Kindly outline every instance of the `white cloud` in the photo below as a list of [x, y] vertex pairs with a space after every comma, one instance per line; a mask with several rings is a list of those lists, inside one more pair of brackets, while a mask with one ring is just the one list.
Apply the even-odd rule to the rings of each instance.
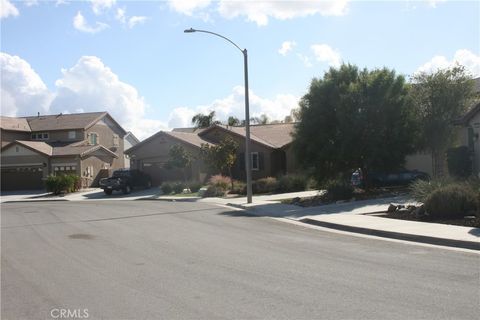
[[191, 16], [193, 15], [195, 11], [199, 10], [204, 9], [210, 5], [211, 1], [212, 0], [168, 0], [169, 6], [169, 7], [175, 11], [186, 15]]
[[[240, 119], [245, 119], [244, 90], [244, 86], [235, 86], [231, 94], [224, 98], [217, 99], [208, 105], [202, 105], [194, 107], [183, 107], [175, 108], [170, 114], [168, 124], [170, 128], [181, 127], [188, 127], [192, 125], [191, 120], [194, 115], [198, 113], [208, 113], [211, 111], [215, 111], [217, 119], [224, 121], [230, 116], [234, 116]], [[277, 95], [272, 99], [262, 98], [250, 90], [249, 94], [250, 100], [250, 117], [257, 117], [264, 114], [271, 120], [283, 120], [286, 116], [290, 114], [291, 109], [298, 107], [299, 98], [289, 94], [281, 94]]]
[[428, 0], [427, 2], [430, 7], [435, 8], [436, 8], [438, 3], [442, 2], [446, 2], [446, 0]]
[[18, 16], [19, 14], [19, 12], [15, 5], [13, 4], [8, 0], [0, 0], [0, 19], [2, 19], [6, 18], [10, 16]]
[[122, 23], [126, 23], [126, 9], [124, 8], [117, 8], [117, 13], [116, 11], [115, 19], [116, 19]]
[[340, 65], [341, 63], [341, 58], [340, 53], [336, 50], [332, 49], [329, 45], [323, 44], [315, 44], [311, 46], [311, 48], [317, 61], [323, 62], [327, 62], [330, 66], [336, 67]]
[[116, 74], [101, 61], [98, 57], [92, 56], [82, 56], [73, 68], [62, 70], [63, 77], [56, 81], [57, 92], [55, 97], [50, 106], [50, 113], [57, 113], [61, 112], [66, 109], [71, 110], [82, 109], [86, 112], [103, 110], [107, 111], [128, 131], [132, 131], [140, 138], [144, 138], [153, 133], [167, 126], [161, 121], [145, 119], [145, 114], [147, 107], [143, 99], [134, 87], [121, 81]]
[[23, 2], [25, 6], [29, 7], [38, 5], [38, 0], [24, 0]]
[[306, 67], [311, 67], [314, 65], [311, 62], [309, 57], [304, 55], [300, 53], [297, 53], [297, 57], [303, 62]]
[[236, 1], [220, 0], [218, 10], [221, 15], [226, 18], [234, 18], [240, 16], [246, 16], [248, 21], [254, 22], [261, 27], [267, 25], [270, 17], [280, 20], [284, 20], [318, 14], [325, 16], [340, 16], [346, 14], [348, 2], [348, 0], [327, 1], [323, 0], [295, 1], [260, 1], [252, 0]]
[[100, 22], [96, 22], [96, 26], [94, 27], [89, 25], [83, 16], [80, 11], [78, 11], [76, 16], [74, 17], [73, 22], [74, 27], [78, 30], [83, 32], [90, 33], [96, 33], [101, 31], [109, 27], [107, 24]]
[[286, 56], [296, 45], [295, 41], [284, 41], [281, 46], [281, 47], [278, 51], [280, 55]]
[[44, 113], [48, 110], [48, 106], [52, 97], [48, 89], [37, 73], [33, 70], [29, 63], [17, 56], [13, 56], [6, 53], [0, 52], [1, 82], [1, 114], [7, 116], [24, 115], [31, 115], [40, 112]]
[[128, 19], [128, 24], [129, 28], [133, 28], [135, 25], [139, 24], [143, 24], [147, 19], [147, 17], [143, 16], [133, 16]]
[[475, 77], [480, 77], [480, 55], [477, 55], [466, 49], [461, 49], [456, 51], [451, 61], [447, 59], [449, 58], [439, 55], [435, 56], [429, 61], [423, 65], [418, 68], [416, 72], [428, 72], [426, 73], [434, 72], [440, 69], [445, 69], [451, 67], [456, 64], [462, 65]]
[[92, 4], [92, 8], [93, 12], [97, 15], [100, 15], [102, 12], [111, 8], [116, 4], [116, 0], [90, 0]]

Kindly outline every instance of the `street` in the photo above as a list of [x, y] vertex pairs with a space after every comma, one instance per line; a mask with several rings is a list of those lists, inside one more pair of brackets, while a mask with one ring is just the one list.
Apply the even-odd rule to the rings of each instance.
[[477, 319], [480, 309], [480, 254], [351, 236], [317, 230], [261, 217], [251, 217], [243, 212], [199, 202], [135, 201], [113, 201], [74, 201], [3, 203], [1, 209], [1, 319], [55, 319], [60, 310], [74, 311], [91, 319], [361, 319]]

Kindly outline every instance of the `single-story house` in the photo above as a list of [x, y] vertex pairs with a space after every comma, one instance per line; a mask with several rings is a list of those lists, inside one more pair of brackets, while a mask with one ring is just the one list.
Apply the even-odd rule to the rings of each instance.
[[[183, 179], [185, 174], [187, 179], [203, 181], [207, 176], [208, 169], [199, 156], [202, 144], [209, 144], [214, 145], [218, 143], [227, 135], [236, 141], [239, 145], [236, 162], [232, 169], [232, 174], [235, 179], [245, 180], [245, 127], [237, 126], [228, 126], [216, 124], [206, 129], [180, 128], [169, 131], [161, 131], [127, 150], [126, 154], [131, 158], [131, 167], [145, 171], [152, 176], [153, 183], [157, 185], [165, 181], [178, 180]], [[295, 172], [296, 165], [292, 149], [292, 133], [294, 129], [294, 123], [278, 123], [280, 124], [251, 125], [251, 152], [252, 178], [256, 179]], [[169, 149], [175, 145], [180, 145], [196, 158], [186, 173], [180, 170], [164, 169], [169, 157]]]

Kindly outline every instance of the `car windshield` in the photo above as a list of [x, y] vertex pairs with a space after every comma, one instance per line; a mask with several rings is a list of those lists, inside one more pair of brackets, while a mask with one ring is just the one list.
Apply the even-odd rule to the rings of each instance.
[[121, 170], [119, 171], [114, 171], [113, 176], [114, 177], [122, 177], [129, 176], [130, 174], [130, 172], [128, 171]]

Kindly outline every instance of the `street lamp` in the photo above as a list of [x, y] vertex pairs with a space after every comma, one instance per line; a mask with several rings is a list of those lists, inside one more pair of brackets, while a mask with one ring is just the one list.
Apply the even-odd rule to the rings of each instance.
[[249, 104], [248, 75], [248, 60], [247, 49], [242, 50], [239, 46], [229, 39], [219, 34], [212, 32], [204, 30], [199, 30], [191, 28], [183, 31], [186, 33], [190, 33], [199, 32], [211, 34], [220, 37], [234, 45], [237, 49], [241, 51], [244, 57], [244, 70], [245, 92], [245, 128], [246, 132], [245, 147], [246, 180], [247, 188], [247, 203], [252, 203], [252, 186], [251, 167], [250, 144], [250, 127]]

